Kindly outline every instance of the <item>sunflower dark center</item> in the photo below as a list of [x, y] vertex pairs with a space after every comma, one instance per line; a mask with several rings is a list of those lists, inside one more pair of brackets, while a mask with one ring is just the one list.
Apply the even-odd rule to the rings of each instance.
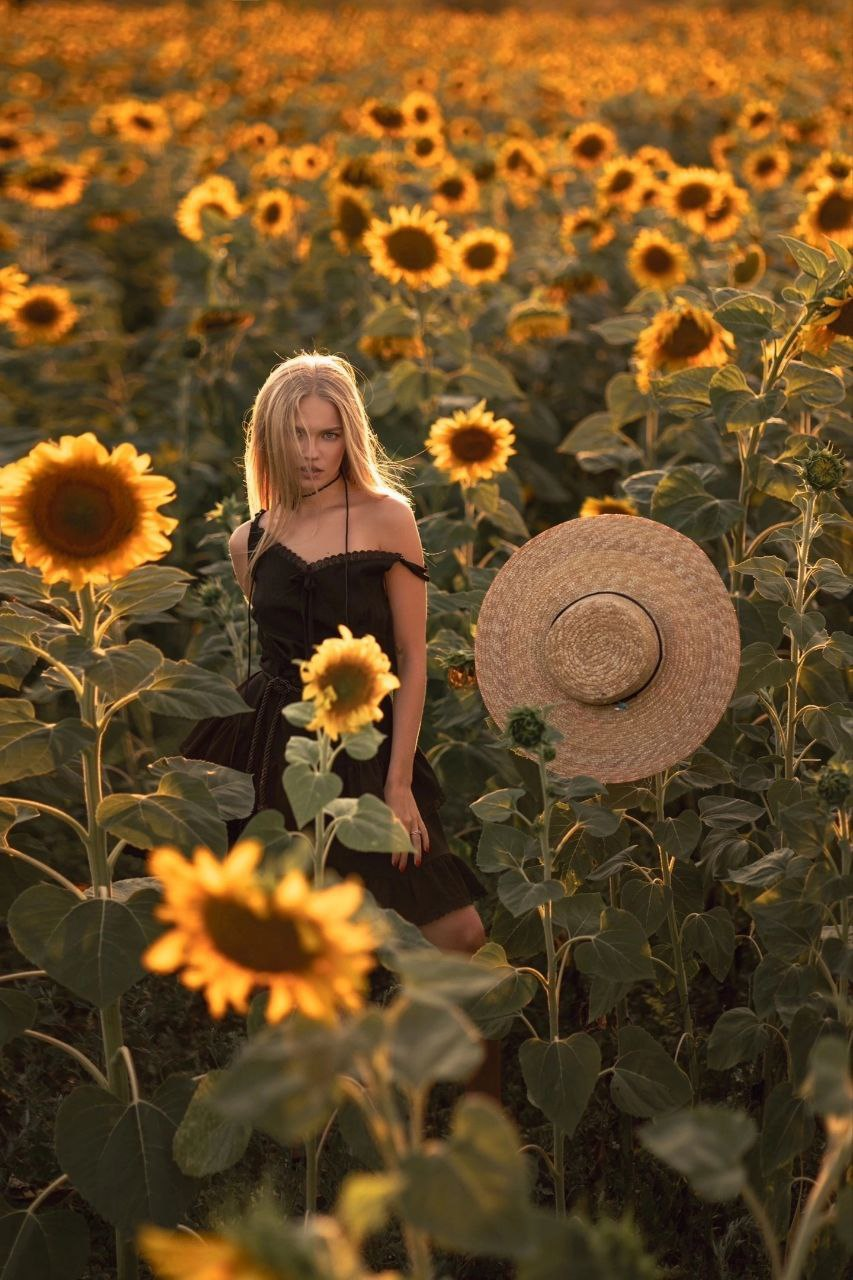
[[384, 105], [376, 105], [371, 112], [373, 118], [382, 128], [389, 129], [399, 129], [404, 125], [405, 121], [402, 113], [398, 108]]
[[428, 156], [435, 150], [435, 140], [428, 136], [417, 139], [415, 146], [416, 153], [421, 156]]
[[389, 233], [385, 241], [387, 252], [391, 259], [398, 267], [413, 271], [424, 271], [435, 265], [438, 259], [438, 250], [435, 240], [426, 230], [413, 226], [405, 226], [396, 229]]
[[610, 183], [610, 188], [611, 193], [617, 194], [629, 189], [635, 183], [636, 175], [631, 171], [627, 169], [621, 169], [613, 177]]
[[265, 208], [263, 214], [263, 221], [269, 225], [274, 225], [280, 221], [282, 216], [282, 208], [279, 201], [271, 201]]
[[755, 128], [767, 122], [768, 118], [768, 113], [765, 111], [758, 111], [753, 114], [750, 121], [751, 128]]
[[27, 186], [33, 190], [49, 192], [59, 190], [65, 185], [67, 179], [65, 174], [59, 171], [45, 171], [29, 175], [27, 179]]
[[761, 158], [755, 165], [755, 173], [762, 176], [773, 172], [779, 168], [775, 156], [769, 155]]
[[105, 474], [101, 477], [81, 472], [73, 473], [63, 470], [53, 477], [53, 483], [44, 485], [37, 496], [38, 506], [38, 530], [46, 543], [66, 555], [93, 556], [113, 551], [134, 532], [137, 515], [136, 502], [119, 478]]
[[827, 325], [828, 329], [835, 334], [840, 336], [853, 337], [853, 299], [843, 304], [838, 316]]
[[47, 297], [38, 297], [27, 302], [23, 305], [19, 314], [22, 314], [26, 322], [33, 325], [47, 327], [55, 323], [60, 314], [60, 310], [55, 301]]
[[850, 165], [840, 160], [829, 162], [826, 168], [826, 173], [836, 179], [841, 180], [845, 180], [851, 171]]
[[677, 326], [663, 344], [663, 351], [666, 358], [688, 358], [701, 354], [710, 344], [710, 336], [691, 316], [685, 315], [680, 317]]
[[19, 141], [15, 136], [8, 134], [0, 134], [0, 151], [14, 151], [18, 149], [19, 145]]
[[477, 425], [462, 426], [453, 433], [450, 447], [455, 458], [461, 462], [482, 462], [492, 457], [495, 451], [495, 441], [490, 432]]
[[345, 198], [339, 202], [337, 220], [339, 229], [348, 240], [357, 241], [363, 234], [369, 223], [369, 217], [363, 208], [357, 201]]
[[643, 264], [646, 270], [653, 274], [664, 274], [671, 270], [674, 264], [673, 256], [668, 249], [660, 245], [651, 245], [643, 254]]
[[818, 222], [821, 229], [825, 231], [831, 231], [845, 229], [850, 226], [853, 215], [853, 201], [840, 193], [833, 193], [823, 200], [818, 210]]
[[346, 712], [359, 708], [371, 699], [373, 688], [373, 675], [363, 664], [349, 660], [342, 660], [328, 666], [325, 672], [318, 680], [321, 688], [334, 688], [336, 695], [332, 710]]
[[688, 182], [680, 189], [677, 201], [679, 207], [683, 210], [700, 209], [706, 207], [711, 198], [712, 192], [708, 184], [703, 182]]
[[322, 948], [322, 940], [316, 926], [307, 921], [297, 921], [284, 915], [260, 916], [242, 904], [227, 898], [209, 897], [203, 909], [204, 925], [214, 947], [230, 961], [245, 968], [268, 973], [303, 973], [309, 971]]
[[600, 135], [594, 134], [589, 134], [580, 141], [576, 148], [577, 152], [587, 158], [594, 158], [598, 156], [604, 148], [604, 140]]
[[445, 198], [451, 200], [458, 200], [464, 193], [465, 188], [462, 180], [457, 177], [452, 177], [444, 180], [440, 183], [437, 189], [439, 194]]
[[135, 115], [131, 117], [133, 123], [137, 128], [150, 131], [154, 127], [153, 122], [149, 117], [141, 115]]
[[491, 268], [496, 260], [497, 254], [494, 244], [487, 241], [481, 241], [470, 246], [465, 253], [465, 261], [467, 266], [474, 270], [485, 270]]
[[414, 112], [414, 118], [420, 123], [426, 123], [430, 118], [431, 113], [428, 108], [424, 106], [418, 106]]
[[729, 215], [732, 205], [731, 198], [727, 195], [722, 198], [717, 208], [706, 213], [706, 221], [709, 223], [715, 223], [720, 221]]

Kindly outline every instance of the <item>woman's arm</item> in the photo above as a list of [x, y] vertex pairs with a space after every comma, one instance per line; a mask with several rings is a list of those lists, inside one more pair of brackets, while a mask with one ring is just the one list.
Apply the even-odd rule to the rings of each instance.
[[[402, 564], [394, 563], [387, 572], [386, 580], [394, 632], [396, 665], [400, 686], [393, 694], [393, 739], [386, 785], [412, 786], [413, 764], [422, 719], [427, 681], [426, 642], [427, 585]], [[391, 499], [387, 505], [382, 533], [384, 546], [419, 564], [423, 564], [423, 553], [415, 518], [409, 506]]]
[[229, 552], [235, 576], [245, 596], [248, 600], [249, 592], [248, 544], [251, 521], [246, 521], [233, 532], [229, 540]]

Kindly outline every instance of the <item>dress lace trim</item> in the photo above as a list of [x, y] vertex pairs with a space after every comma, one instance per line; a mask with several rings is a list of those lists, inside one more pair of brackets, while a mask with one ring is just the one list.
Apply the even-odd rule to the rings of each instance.
[[[427, 567], [404, 558], [399, 552], [382, 549], [366, 549], [337, 553], [309, 562], [285, 544], [275, 541], [267, 549], [277, 549], [289, 557], [305, 571], [312, 571], [338, 564], [342, 564], [347, 560], [357, 560], [372, 557], [381, 557], [399, 561], [425, 581], [431, 580]], [[255, 517], [252, 523], [254, 530], [261, 531], [257, 520], [263, 512], [263, 508]]]

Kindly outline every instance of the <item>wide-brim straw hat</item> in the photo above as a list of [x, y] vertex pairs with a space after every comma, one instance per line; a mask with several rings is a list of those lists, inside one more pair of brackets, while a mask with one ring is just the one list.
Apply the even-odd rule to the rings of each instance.
[[549, 767], [562, 776], [589, 775], [603, 782], [626, 782], [648, 777], [690, 756], [705, 740], [723, 716], [737, 681], [740, 653], [739, 626], [726, 587], [706, 554], [690, 539], [668, 527], [639, 516], [609, 514], [567, 521], [534, 537], [511, 555], [492, 581], [480, 609], [475, 636], [475, 674], [486, 708], [502, 731], [512, 706], [542, 707], [549, 723], [565, 734]]

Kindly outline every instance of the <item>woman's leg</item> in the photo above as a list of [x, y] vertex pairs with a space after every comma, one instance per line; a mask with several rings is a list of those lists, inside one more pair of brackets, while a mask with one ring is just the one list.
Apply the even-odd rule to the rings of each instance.
[[460, 951], [472, 954], [485, 943], [486, 937], [480, 916], [473, 904], [446, 914], [433, 921], [419, 927], [429, 942], [443, 950]]
[[[426, 939], [442, 950], [457, 951], [472, 954], [485, 943], [486, 937], [480, 916], [473, 904], [445, 915], [425, 925], [419, 926]], [[475, 1073], [465, 1084], [465, 1092], [484, 1092], [501, 1105], [501, 1059], [502, 1041], [485, 1039], [483, 1043], [485, 1051], [485, 1057]]]

